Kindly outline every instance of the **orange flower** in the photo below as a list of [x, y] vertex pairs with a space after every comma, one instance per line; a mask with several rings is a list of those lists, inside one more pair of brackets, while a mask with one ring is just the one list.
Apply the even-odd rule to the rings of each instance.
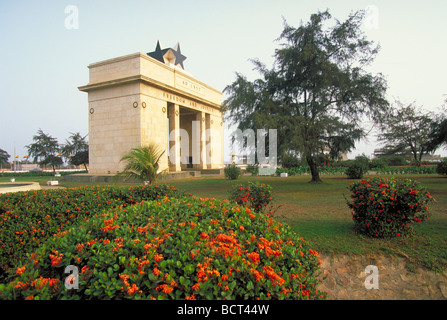
[[209, 235], [207, 233], [203, 232], [201, 234], [201, 238], [204, 239], [210, 238], [209, 237]]
[[54, 286], [56, 289], [59, 282], [59, 280], [55, 278], [53, 278], [49, 280], [49, 286], [52, 287]]
[[169, 285], [163, 284], [161, 285], [157, 287], [156, 286], [156, 290], [157, 290], [161, 289], [163, 292], [168, 294], [172, 292], [173, 290], [173, 288], [168, 286]]
[[154, 275], [158, 276], [160, 274], [160, 270], [155, 267], [152, 272]]
[[16, 274], [20, 275], [25, 271], [26, 267], [27, 266], [22, 266], [24, 267], [18, 267], [16, 271]]
[[[130, 296], [131, 295], [138, 291], [139, 289], [134, 283], [129, 287], [127, 288], [127, 292]], [[141, 294], [141, 291], [140, 292]]]
[[184, 299], [189, 300], [196, 300], [195, 295], [193, 294], [190, 296], [186, 296], [186, 298]]
[[154, 255], [154, 259], [158, 262], [159, 262], [164, 258], [162, 254], [158, 254], [158, 253]]
[[14, 287], [14, 288], [18, 289], [21, 288], [22, 290], [26, 290], [28, 287], [28, 283], [25, 282], [25, 283], [18, 281]]
[[260, 258], [258, 253], [254, 252], [252, 252], [246, 255], [251, 259], [253, 263], [258, 263], [260, 262]]
[[49, 255], [49, 256], [51, 260], [51, 267], [59, 265], [61, 263], [63, 255], [58, 253], [58, 251], [53, 250], [54, 255], [52, 254]]
[[258, 271], [252, 268], [250, 270], [254, 276], [256, 281], [258, 281], [264, 278], [264, 276]]

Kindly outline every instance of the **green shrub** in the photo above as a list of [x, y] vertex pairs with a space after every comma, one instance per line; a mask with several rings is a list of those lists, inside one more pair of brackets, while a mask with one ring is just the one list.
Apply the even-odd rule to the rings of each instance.
[[263, 211], [271, 202], [273, 198], [273, 194], [271, 186], [266, 184], [258, 182], [254, 183], [250, 181], [246, 184], [234, 185], [230, 194], [229, 197], [230, 200], [235, 202], [240, 205], [251, 208], [256, 211]]
[[438, 174], [447, 175], [447, 159], [444, 160], [437, 165], [436, 170], [436, 171]]
[[164, 185], [158, 186], [147, 186], [125, 187], [97, 186], [68, 189], [46, 190], [0, 194], [0, 271], [8, 268], [55, 234], [61, 233], [69, 228], [78, 221], [111, 208], [130, 206], [146, 200], [152, 200], [161, 198], [167, 195], [172, 196], [179, 194], [175, 187]]
[[385, 160], [378, 158], [374, 158], [376, 159], [372, 159], [369, 163], [369, 169], [378, 170], [385, 169], [387, 166], [387, 164]]
[[249, 164], [248, 166], [247, 164], [246, 172], [251, 173], [253, 177], [254, 176], [258, 175], [259, 171], [259, 169], [258, 165]]
[[396, 155], [389, 155], [379, 158], [382, 159], [386, 162], [388, 166], [403, 166], [407, 164], [407, 162], [404, 156]]
[[[28, 259], [17, 265], [8, 275], [7, 281], [0, 285], [0, 298], [5, 300], [22, 299], [204, 299], [210, 300], [225, 299], [324, 299], [326, 294], [317, 290], [319, 267], [318, 253], [311, 249], [308, 244], [288, 227], [281, 224], [265, 214], [252, 212], [249, 208], [242, 208], [229, 202], [219, 202], [213, 199], [186, 197], [181, 199], [165, 198], [158, 201], [149, 201], [139, 205], [94, 215], [77, 227], [69, 229], [66, 233], [50, 239], [45, 245], [28, 255]], [[78, 278], [65, 272], [67, 266], [78, 271]]]
[[291, 154], [287, 154], [287, 153], [283, 155], [281, 159], [281, 163], [284, 168], [292, 168], [301, 166], [301, 163], [300, 159], [296, 156]]
[[359, 233], [367, 236], [383, 238], [387, 238], [410, 235], [413, 233], [412, 224], [421, 222], [429, 218], [430, 212], [427, 206], [428, 202], [433, 200], [430, 194], [425, 188], [415, 181], [409, 179], [401, 180], [391, 180], [384, 178], [373, 178], [368, 180], [363, 179], [350, 185], [351, 199], [348, 203], [354, 222], [355, 230]]
[[232, 165], [227, 165], [224, 169], [225, 178], [233, 180], [237, 180], [241, 174], [241, 168], [234, 164], [230, 164]]
[[361, 179], [367, 170], [365, 167], [365, 164], [360, 161], [353, 161], [345, 170], [345, 174], [351, 179]]

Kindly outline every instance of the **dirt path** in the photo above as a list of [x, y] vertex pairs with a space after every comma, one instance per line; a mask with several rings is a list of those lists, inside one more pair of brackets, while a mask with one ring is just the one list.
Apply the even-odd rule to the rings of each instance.
[[[326, 256], [320, 256], [322, 263], [321, 270], [326, 277], [320, 281], [318, 289], [328, 292], [327, 300], [447, 300], [447, 271], [438, 274], [422, 267], [409, 264], [405, 258], [401, 257], [369, 256], [338, 256], [334, 257]], [[374, 266], [378, 268], [373, 268], [365, 270], [366, 266]], [[367, 289], [364, 282], [374, 288]], [[374, 279], [372, 278], [375, 272], [379, 275]], [[374, 289], [375, 285], [378, 285], [378, 289]]]

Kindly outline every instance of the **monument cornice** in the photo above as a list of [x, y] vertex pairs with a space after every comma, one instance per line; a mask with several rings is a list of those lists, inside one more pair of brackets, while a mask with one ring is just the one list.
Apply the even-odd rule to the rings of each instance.
[[143, 75], [136, 75], [127, 77], [99, 82], [78, 87], [79, 91], [88, 92], [127, 84], [136, 83], [143, 83], [150, 86], [172, 94], [177, 95], [182, 97], [196, 102], [216, 109], [222, 112], [222, 106], [197, 96], [171, 86], [150, 78]]

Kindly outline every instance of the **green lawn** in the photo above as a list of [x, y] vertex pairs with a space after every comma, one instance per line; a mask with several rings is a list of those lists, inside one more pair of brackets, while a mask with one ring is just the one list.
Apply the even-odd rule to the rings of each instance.
[[399, 178], [411, 178], [419, 181], [427, 188], [437, 201], [431, 205], [432, 217], [427, 221], [415, 226], [416, 236], [406, 239], [398, 238], [390, 240], [372, 239], [357, 235], [353, 230], [353, 224], [349, 209], [346, 204], [345, 196], [350, 197], [347, 187], [352, 181], [343, 176], [323, 176], [323, 183], [310, 185], [308, 176], [297, 176], [285, 178], [273, 177], [243, 177], [235, 181], [205, 177], [190, 180], [176, 181], [170, 183], [181, 189], [193, 194], [204, 197], [227, 198], [232, 184], [257, 180], [271, 185], [275, 193], [275, 204], [282, 205], [277, 212], [277, 218], [288, 224], [317, 250], [326, 254], [367, 254], [371, 253], [386, 254], [397, 254], [408, 258], [410, 262], [420, 264], [432, 269], [440, 271], [447, 268], [447, 178], [436, 175], [419, 175], [415, 176], [400, 176]]
[[[416, 236], [407, 239], [397, 238], [391, 240], [371, 239], [357, 235], [354, 231], [349, 208], [347, 207], [345, 198], [350, 196], [347, 186], [354, 180], [350, 180], [343, 176], [322, 175], [323, 183], [315, 184], [308, 183], [310, 176], [295, 176], [286, 178], [274, 177], [258, 177], [244, 176], [237, 180], [228, 180], [222, 177], [205, 177], [165, 182], [191, 194], [203, 197], [212, 197], [222, 199], [228, 198], [231, 187], [234, 184], [250, 181], [260, 181], [271, 185], [275, 194], [274, 205], [282, 205], [276, 212], [277, 219], [288, 224], [317, 250], [325, 254], [393, 254], [407, 257], [411, 263], [420, 264], [437, 271], [447, 269], [447, 178], [436, 175], [402, 175], [396, 178], [412, 178], [418, 181], [427, 188], [437, 201], [431, 205], [432, 216], [430, 220], [415, 226]], [[38, 181], [44, 186], [49, 177], [16, 178], [16, 181]], [[74, 187], [86, 184], [61, 182], [61, 186]], [[0, 182], [9, 180], [0, 177]]]

